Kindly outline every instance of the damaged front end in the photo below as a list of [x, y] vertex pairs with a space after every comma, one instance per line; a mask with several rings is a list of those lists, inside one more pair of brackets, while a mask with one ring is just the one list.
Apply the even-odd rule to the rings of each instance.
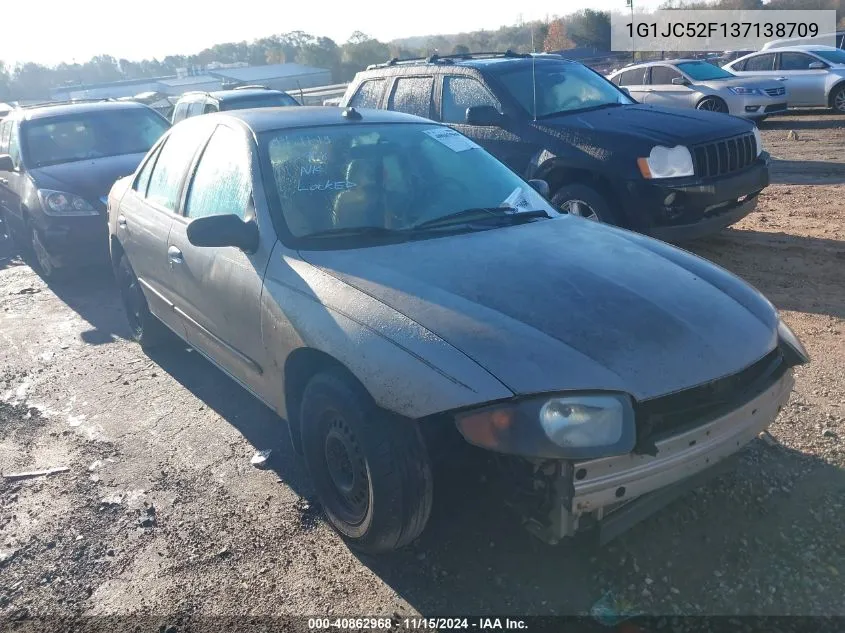
[[670, 395], [633, 404], [636, 423], [636, 440], [631, 452], [586, 459], [554, 459], [496, 455], [496, 461], [502, 484], [507, 488], [506, 499], [517, 509], [529, 531], [550, 544], [592, 528], [597, 528], [600, 542], [606, 543], [686, 492], [731, 469], [735, 454], [769, 426], [788, 399], [793, 386], [792, 367], [807, 361], [803, 348], [798, 355], [791, 346], [781, 345], [763, 358], [739, 373]]

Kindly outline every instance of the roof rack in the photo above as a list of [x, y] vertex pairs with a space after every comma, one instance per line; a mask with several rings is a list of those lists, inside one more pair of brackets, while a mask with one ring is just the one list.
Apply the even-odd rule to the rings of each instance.
[[394, 58], [379, 64], [372, 64], [367, 67], [367, 70], [389, 67], [406, 64], [411, 65], [425, 63], [433, 64], [440, 63], [450, 63], [456, 60], [464, 60], [505, 57], [506, 58], [530, 58], [532, 54], [526, 53], [518, 53], [509, 49], [503, 52], [499, 51], [493, 52], [460, 53], [456, 54], [440, 55], [436, 53], [428, 57], [408, 58], [404, 59]]

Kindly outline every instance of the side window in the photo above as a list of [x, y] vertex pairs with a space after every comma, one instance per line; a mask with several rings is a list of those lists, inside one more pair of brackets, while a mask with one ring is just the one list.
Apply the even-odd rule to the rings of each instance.
[[773, 70], [774, 64], [775, 54], [761, 54], [747, 59], [743, 70], [747, 72], [754, 71], [769, 71]]
[[671, 85], [674, 78], [681, 78], [682, 76], [679, 72], [672, 68], [667, 66], [651, 66], [651, 85]]
[[185, 207], [186, 217], [196, 218], [222, 214], [235, 214], [244, 219], [251, 195], [251, 177], [249, 151], [241, 134], [225, 126], [219, 126], [214, 132], [201, 157], [191, 183]]
[[19, 140], [19, 127], [13, 123], [11, 126], [9, 141], [8, 153], [11, 157], [16, 168], [21, 167], [21, 156]]
[[622, 72], [620, 75], [618, 85], [623, 86], [635, 86], [644, 84], [645, 68], [637, 68]]
[[178, 207], [182, 179], [192, 160], [199, 144], [204, 140], [207, 130], [204, 125], [190, 125], [186, 123], [188, 127], [184, 129], [178, 128], [172, 132], [166, 141], [153, 167], [147, 191], [147, 201], [173, 211]]
[[741, 72], [745, 69], [745, 65], [747, 60], [742, 60], [731, 64], [727, 68], [727, 70], [732, 71], [737, 71]]
[[350, 100], [348, 105], [357, 108], [370, 108], [377, 109], [380, 105], [385, 83], [384, 79], [368, 80], [361, 84], [354, 96]]
[[158, 147], [145, 163], [140, 172], [135, 182], [134, 189], [141, 197], [146, 197], [150, 178], [157, 159], [162, 150], [167, 141]]
[[11, 126], [15, 123], [9, 120], [7, 120], [0, 123], [0, 154], [8, 154], [9, 139], [11, 130]]
[[217, 112], [218, 110], [216, 104], [212, 103], [208, 103], [204, 105], [203, 114], [207, 114]]
[[202, 100], [191, 103], [188, 108], [188, 112], [187, 116], [191, 117], [203, 114], [205, 103], [203, 100]]
[[178, 102], [174, 110], [172, 122], [176, 123], [186, 118], [189, 103], [182, 101]]
[[501, 107], [498, 101], [480, 81], [470, 77], [444, 76], [442, 100], [441, 115], [442, 121], [448, 123], [464, 123], [466, 119], [466, 110], [470, 107], [488, 105], [501, 111]]
[[621, 73], [616, 75], [609, 79], [610, 82], [618, 86], [620, 85], [621, 75]]
[[780, 70], [808, 70], [810, 63], [816, 60], [808, 55], [796, 52], [785, 52], [780, 54]]
[[397, 80], [389, 100], [388, 109], [428, 118], [431, 118], [431, 100], [434, 81], [432, 77], [404, 77]]

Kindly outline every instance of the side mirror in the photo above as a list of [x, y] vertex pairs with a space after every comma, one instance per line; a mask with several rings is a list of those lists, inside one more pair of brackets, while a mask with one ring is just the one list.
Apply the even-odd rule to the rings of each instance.
[[549, 199], [550, 193], [550, 189], [549, 185], [545, 180], [539, 179], [533, 179], [528, 181], [528, 184], [533, 188], [545, 199]]
[[467, 108], [465, 118], [467, 124], [477, 126], [499, 126], [503, 120], [503, 116], [495, 107], [488, 105], [482, 106], [474, 106]]
[[220, 247], [231, 246], [236, 247], [248, 253], [256, 252], [259, 244], [259, 235], [258, 228], [254, 221], [244, 221], [239, 216], [231, 214], [209, 216], [195, 219], [188, 224], [186, 233], [189, 241], [192, 245], [202, 247]]
[[12, 159], [9, 154], [0, 154], [0, 171], [6, 172], [7, 171], [14, 171], [15, 167]]
[[671, 80], [672, 85], [676, 85], [685, 86], [689, 84], [689, 83], [686, 78], [682, 77], [676, 77]]
[[808, 68], [811, 69], [824, 69], [828, 67], [829, 66], [825, 63], [820, 61], [814, 61], [809, 64]]
[[629, 88], [625, 87], [619, 87], [619, 89], [629, 97], [631, 97], [630, 91]]

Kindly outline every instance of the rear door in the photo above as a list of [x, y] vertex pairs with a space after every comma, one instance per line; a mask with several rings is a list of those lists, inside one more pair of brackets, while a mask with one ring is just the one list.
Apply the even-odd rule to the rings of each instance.
[[[241, 129], [219, 124], [199, 158], [185, 192], [182, 213], [176, 217], [170, 232], [168, 247], [170, 253], [178, 312], [184, 316], [188, 340], [197, 349], [213, 359], [229, 373], [244, 384], [254, 387], [261, 384], [266, 355], [261, 337], [260, 303], [264, 274], [275, 239], [273, 227], [256, 214], [253, 192], [259, 185], [256, 149]], [[196, 247], [187, 239], [187, 226], [195, 219], [220, 214], [234, 214], [246, 221], [254, 221], [259, 225], [260, 245], [256, 253], [248, 254], [235, 247]]]
[[637, 101], [643, 103], [650, 88], [646, 83], [646, 79], [647, 67], [640, 67], [624, 71], [614, 78], [613, 83], [623, 88], [626, 88], [631, 97]]
[[499, 126], [483, 126], [469, 125], [466, 121], [466, 112], [470, 107], [481, 106], [491, 106], [502, 114], [503, 108], [499, 101], [482, 82], [473, 76], [448, 74], [443, 76], [439, 102], [439, 117], [441, 121], [472, 139], [516, 172], [523, 175], [527, 174], [532, 156], [540, 149], [538, 145], [524, 141], [520, 136]]
[[184, 336], [185, 332], [182, 319], [174, 312], [176, 298], [173, 276], [173, 263], [168, 254], [168, 239], [175, 215], [178, 209], [187, 172], [197, 151], [209, 134], [208, 128], [192, 121], [173, 129], [160, 145], [149, 153], [136, 177], [132, 188], [122, 199], [116, 222], [116, 234], [142, 287], [151, 311], [175, 331]]
[[650, 74], [646, 77], [647, 83], [647, 91], [645, 99], [645, 103], [658, 106], [687, 108], [695, 106], [694, 100], [695, 92], [689, 85], [678, 85], [671, 83], [675, 79], [684, 79], [683, 75], [676, 69], [668, 65], [655, 65], [650, 67]]
[[827, 68], [817, 69], [810, 69], [810, 63], [821, 61], [807, 53], [787, 51], [778, 54], [777, 74], [787, 79], [787, 84], [789, 104], [795, 106], [827, 106], [825, 87], [828, 72]]

